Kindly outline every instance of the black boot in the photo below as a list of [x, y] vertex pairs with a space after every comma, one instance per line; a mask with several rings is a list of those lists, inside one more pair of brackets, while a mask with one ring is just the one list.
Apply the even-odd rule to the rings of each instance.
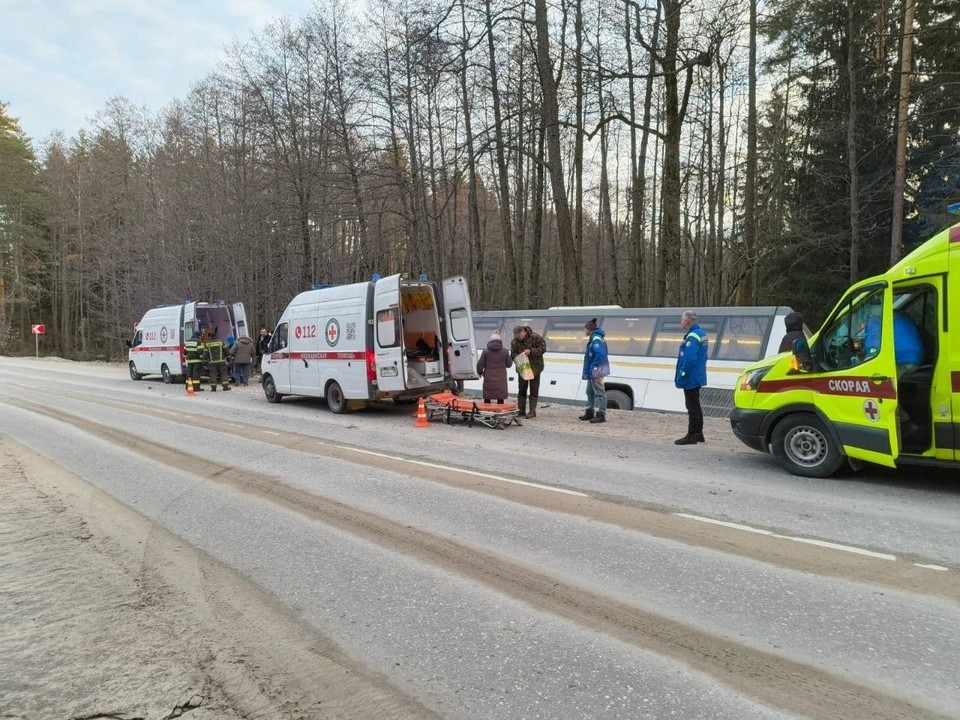
[[586, 409], [585, 413], [578, 418], [579, 420], [584, 421], [592, 420], [594, 417], [594, 410], [591, 406], [591, 408]]
[[523, 398], [518, 398], [518, 414], [521, 416], [526, 416], [526, 401], [527, 401], [526, 397], [521, 397]]
[[536, 410], [538, 402], [538, 398], [530, 398], [530, 411], [524, 416], [528, 419], [537, 418]]
[[597, 412], [596, 414], [589, 422], [594, 424], [599, 423], [605, 423], [605, 412]]
[[675, 441], [675, 445], [693, 445], [697, 443], [695, 436], [691, 435], [685, 435], [685, 436]]
[[705, 438], [702, 432], [691, 435], [697, 443], [705, 443]]

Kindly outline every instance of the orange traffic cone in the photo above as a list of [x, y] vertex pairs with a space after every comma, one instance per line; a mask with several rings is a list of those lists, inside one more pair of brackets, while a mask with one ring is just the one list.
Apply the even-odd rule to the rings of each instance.
[[187, 396], [195, 396], [196, 394], [194, 387], [192, 378], [187, 376], [186, 381], [186, 392]]
[[429, 424], [426, 413], [424, 398], [422, 396], [419, 400], [416, 416], [415, 428], [422, 428], [429, 427]]

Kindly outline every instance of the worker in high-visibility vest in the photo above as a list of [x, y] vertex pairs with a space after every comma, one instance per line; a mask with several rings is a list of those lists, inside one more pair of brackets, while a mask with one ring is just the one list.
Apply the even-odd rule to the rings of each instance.
[[223, 391], [231, 390], [227, 370], [227, 355], [225, 343], [217, 337], [217, 331], [215, 327], [210, 339], [205, 342], [203, 356], [207, 364], [211, 385], [211, 391], [216, 392], [218, 383], [222, 383]]
[[203, 347], [199, 330], [196, 330], [190, 338], [184, 342], [184, 354], [187, 367], [186, 383], [192, 386], [193, 390], [198, 391], [204, 391], [201, 386], [202, 356]]

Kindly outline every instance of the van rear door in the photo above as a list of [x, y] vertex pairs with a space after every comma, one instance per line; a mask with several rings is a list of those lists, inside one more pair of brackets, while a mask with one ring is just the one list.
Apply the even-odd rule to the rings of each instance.
[[181, 338], [184, 341], [191, 338], [196, 328], [195, 323], [197, 302], [188, 302], [183, 307], [183, 318]]
[[374, 350], [376, 357], [376, 377], [379, 390], [390, 392], [402, 391], [406, 389], [406, 371], [401, 326], [400, 291], [400, 274], [376, 280], [374, 291]]
[[233, 314], [235, 337], [238, 338], [242, 336], [250, 336], [247, 325], [245, 310], [243, 303], [234, 303], [232, 306]]
[[442, 280], [443, 305], [444, 309], [446, 354], [449, 371], [453, 379], [469, 380], [478, 378], [476, 371], [477, 351], [468, 286], [466, 278], [459, 276]]

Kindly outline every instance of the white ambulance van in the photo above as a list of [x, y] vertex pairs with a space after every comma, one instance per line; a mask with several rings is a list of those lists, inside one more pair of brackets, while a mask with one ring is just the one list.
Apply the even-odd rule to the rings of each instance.
[[295, 296], [281, 316], [261, 363], [262, 385], [268, 402], [278, 402], [287, 394], [323, 397], [334, 414], [362, 407], [366, 401], [411, 398], [441, 391], [455, 380], [476, 379], [476, 348], [467, 279], [458, 276], [438, 282], [409, 280], [395, 275], [355, 284], [314, 289]]
[[129, 370], [132, 380], [140, 380], [147, 375], [160, 375], [165, 383], [182, 380], [186, 372], [183, 350], [184, 340], [190, 338], [195, 331], [215, 330], [219, 339], [224, 339], [229, 335], [236, 337], [249, 334], [243, 303], [228, 304], [222, 301], [217, 303], [192, 302], [175, 305], [161, 305], [147, 311], [141, 320], [134, 325], [134, 338], [127, 341]]

